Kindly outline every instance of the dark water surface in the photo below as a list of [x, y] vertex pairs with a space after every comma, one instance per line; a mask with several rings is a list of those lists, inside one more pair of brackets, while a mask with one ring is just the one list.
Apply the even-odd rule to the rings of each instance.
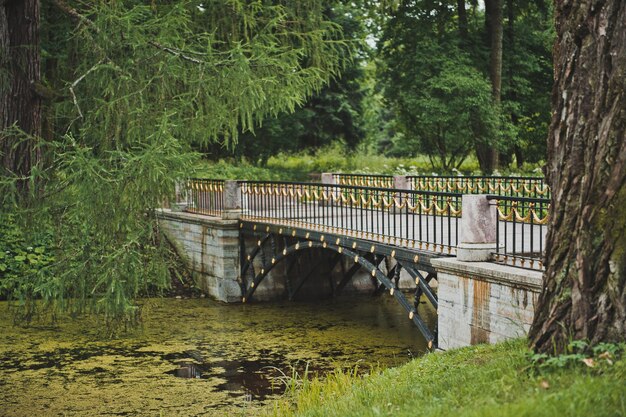
[[[144, 300], [144, 322], [142, 328], [118, 339], [110, 340], [101, 338], [92, 319], [64, 320], [56, 327], [14, 328], [7, 303], [0, 303], [0, 416], [59, 415], [198, 415], [221, 416], [262, 414], [284, 390], [284, 377], [306, 370], [321, 373], [340, 367], [396, 366], [426, 351], [425, 341], [392, 296], [375, 297], [361, 296], [311, 302], [291, 302], [242, 305], [228, 305], [205, 299], [184, 300], [170, 299]], [[430, 320], [434, 320], [433, 312], [419, 311]]]

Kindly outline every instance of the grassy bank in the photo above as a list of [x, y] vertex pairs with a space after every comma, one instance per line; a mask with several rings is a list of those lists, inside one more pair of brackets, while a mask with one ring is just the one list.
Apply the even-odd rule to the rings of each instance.
[[[313, 153], [303, 152], [292, 154], [279, 154], [270, 158], [265, 166], [258, 166], [244, 159], [235, 160], [203, 161], [199, 167], [199, 176], [206, 178], [233, 179], [281, 180], [288, 181], [306, 181], [312, 179], [309, 174], [325, 172], [362, 173], [376, 174], [405, 175], [457, 174], [470, 175], [481, 175], [478, 163], [475, 157], [468, 157], [457, 171], [449, 173], [433, 168], [427, 156], [423, 155], [407, 158], [393, 158], [369, 154], [362, 151], [352, 151], [339, 144], [319, 149]], [[493, 174], [534, 176], [542, 175], [539, 168], [542, 164], [525, 164], [522, 169], [512, 166]]]
[[542, 367], [532, 364], [524, 341], [519, 340], [490, 346], [484, 345], [455, 350], [440, 354], [432, 354], [400, 367], [361, 377], [338, 371], [322, 381], [318, 379], [304, 382], [302, 388], [293, 390], [292, 394], [276, 405], [272, 415], [278, 416], [395, 416], [474, 416], [478, 417], [523, 416], [626, 416], [626, 361], [604, 352], [598, 352], [597, 357], [586, 365], [578, 354], [559, 358]]

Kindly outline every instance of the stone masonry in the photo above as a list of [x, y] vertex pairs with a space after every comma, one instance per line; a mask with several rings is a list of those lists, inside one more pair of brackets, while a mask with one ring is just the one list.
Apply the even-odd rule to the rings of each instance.
[[159, 214], [159, 227], [178, 252], [185, 260], [192, 271], [197, 284], [203, 292], [218, 300], [226, 302], [239, 302], [241, 298], [241, 290], [238, 281], [239, 269], [239, 232], [237, 220], [228, 220], [182, 212], [172, 212], [164, 208]]
[[480, 343], [494, 343], [510, 338], [526, 336], [532, 322], [536, 303], [541, 290], [541, 272], [485, 262], [465, 262], [452, 258], [431, 260], [438, 272], [438, 337], [439, 347], [445, 350]]

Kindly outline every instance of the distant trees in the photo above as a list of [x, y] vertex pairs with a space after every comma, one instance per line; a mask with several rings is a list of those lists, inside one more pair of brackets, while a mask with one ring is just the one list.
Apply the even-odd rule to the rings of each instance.
[[[385, 96], [397, 118], [397, 129], [410, 144], [410, 149], [429, 154], [437, 161], [435, 165], [445, 169], [453, 167], [440, 152], [452, 157], [461, 148], [466, 156], [468, 143], [474, 149], [484, 172], [491, 172], [497, 165], [499, 154], [505, 163], [515, 154], [518, 164], [525, 160], [542, 160], [542, 134], [546, 134], [549, 115], [548, 92], [551, 80], [549, 59], [551, 34], [548, 8], [541, 13], [537, 2], [532, 1], [503, 3], [499, 0], [488, 0], [484, 12], [473, 2], [420, 0], [402, 2], [386, 21], [380, 44], [380, 64]], [[472, 74], [472, 88], [464, 90], [466, 99], [474, 98], [473, 105], [460, 110], [450, 98], [439, 93], [445, 90], [427, 88], [434, 83], [457, 82], [457, 77], [449, 76], [452, 68], [460, 74]], [[434, 112], [418, 106], [418, 104], [439, 103], [438, 114], [458, 115], [462, 118], [475, 119], [479, 113], [484, 125], [447, 126], [447, 145], [441, 138], [434, 142], [430, 121], [437, 123]], [[489, 84], [492, 99], [490, 104], [482, 100], [486, 80]], [[507, 24], [507, 37], [503, 39], [503, 22]], [[480, 109], [471, 109], [480, 102]], [[442, 77], [445, 68], [448, 76]], [[458, 129], [451, 137], [449, 132]], [[458, 88], [450, 84], [449, 89]]]
[[252, 130], [242, 130], [237, 145], [226, 149], [218, 144], [206, 144], [197, 148], [208, 158], [222, 158], [226, 156], [245, 157], [254, 162], [264, 164], [270, 156], [283, 152], [297, 152], [303, 150], [313, 150], [337, 141], [343, 141], [349, 148], [353, 148], [365, 137], [362, 101], [364, 97], [364, 65], [370, 54], [369, 48], [365, 42], [366, 32], [364, 16], [366, 11], [361, 4], [343, 0], [325, 2], [322, 15], [341, 29], [334, 35], [349, 40], [348, 47], [343, 50], [341, 75], [332, 79], [329, 84], [314, 93], [300, 106], [291, 111], [269, 116], [263, 120]]

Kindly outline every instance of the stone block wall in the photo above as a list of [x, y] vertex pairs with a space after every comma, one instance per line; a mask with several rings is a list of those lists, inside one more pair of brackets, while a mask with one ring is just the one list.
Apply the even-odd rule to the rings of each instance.
[[440, 349], [448, 349], [481, 343], [493, 343], [507, 339], [526, 335], [533, 320], [534, 310], [541, 288], [541, 272], [522, 269], [493, 263], [460, 261], [455, 258], [431, 260], [438, 273], [438, 340]]
[[182, 212], [174, 212], [164, 209], [159, 212], [159, 226], [161, 230], [174, 246], [192, 271], [197, 285], [208, 295], [218, 300], [226, 302], [241, 302], [241, 290], [238, 280], [239, 270], [239, 229], [237, 220], [228, 220]]

